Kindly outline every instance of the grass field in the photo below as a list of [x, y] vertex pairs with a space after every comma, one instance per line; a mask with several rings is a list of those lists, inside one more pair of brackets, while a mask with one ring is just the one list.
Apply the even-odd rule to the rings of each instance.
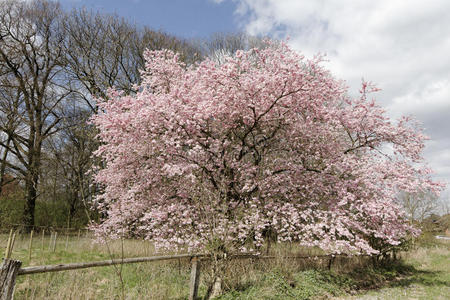
[[378, 289], [359, 294], [357, 296], [341, 298], [337, 299], [387, 299], [391, 300], [398, 299], [416, 299], [431, 300], [450, 299], [450, 241], [434, 241], [436, 242], [421, 247], [404, 255], [404, 260], [408, 267], [403, 274], [399, 274], [392, 277], [390, 281], [384, 284]]
[[[327, 269], [328, 260], [256, 260], [246, 259], [233, 261], [224, 279], [224, 294], [220, 299], [417, 299], [450, 299], [450, 242], [430, 240], [410, 253], [403, 253], [403, 262], [375, 268], [365, 259], [347, 261], [336, 260], [331, 271]], [[144, 263], [51, 273], [19, 276], [14, 299], [187, 299], [190, 267], [188, 259], [182, 259], [177, 261]], [[44, 244], [38, 234], [34, 239], [32, 257], [28, 260], [28, 237], [24, 236], [17, 239], [12, 258], [23, 260], [23, 266], [100, 260], [122, 257], [150, 256], [154, 254], [154, 250], [148, 242], [132, 240], [110, 242], [106, 245], [93, 244], [89, 238], [71, 238], [59, 237], [55, 253], [50, 246], [49, 237], [45, 237]], [[205, 295], [208, 276], [207, 262], [203, 262], [203, 266], [199, 290], [200, 296]], [[276, 254], [297, 254], [301, 251], [306, 254], [304, 249], [297, 249], [286, 245], [274, 250]], [[0, 244], [4, 250], [7, 236], [0, 235]]]

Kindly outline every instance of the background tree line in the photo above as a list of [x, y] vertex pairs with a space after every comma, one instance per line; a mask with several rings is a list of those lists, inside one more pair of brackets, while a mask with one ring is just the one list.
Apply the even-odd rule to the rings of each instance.
[[201, 40], [188, 40], [146, 27], [138, 26], [116, 15], [109, 15], [82, 9], [64, 11], [57, 2], [43, 0], [29, 1], [0, 1], [0, 227], [5, 228], [12, 224], [24, 224], [29, 231], [34, 226], [79, 227], [98, 217], [93, 208], [92, 198], [99, 188], [92, 184], [88, 171], [94, 164], [92, 153], [97, 148], [96, 133], [93, 127], [87, 122], [92, 114], [97, 113], [96, 97], [107, 98], [107, 89], [114, 87], [126, 94], [133, 94], [136, 85], [140, 83], [140, 70], [144, 69], [144, 49], [156, 50], [166, 48], [180, 53], [185, 64], [191, 64], [208, 56], [220, 62], [222, 55], [233, 53], [237, 50], [260, 46], [262, 39], [240, 34], [214, 34], [210, 38]]

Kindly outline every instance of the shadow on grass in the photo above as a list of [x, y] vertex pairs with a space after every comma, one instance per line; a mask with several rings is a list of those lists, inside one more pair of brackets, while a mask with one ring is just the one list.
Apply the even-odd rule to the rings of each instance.
[[445, 272], [439, 271], [432, 271], [416, 270], [412, 273], [403, 278], [395, 280], [389, 283], [389, 286], [394, 287], [406, 287], [410, 286], [414, 284], [418, 284], [428, 286], [432, 286], [436, 287], [443, 286], [448, 286], [449, 282], [440, 279]]
[[419, 270], [413, 266], [400, 261], [396, 261], [376, 268], [369, 268], [365, 270], [362, 270], [365, 274], [361, 276], [361, 272], [353, 272], [349, 274], [357, 283], [358, 288], [362, 290], [371, 290], [386, 287], [399, 287], [406, 288], [413, 285], [422, 285], [440, 288], [439, 287], [449, 286], [449, 282], [441, 279], [445, 273], [441, 271]]
[[323, 299], [335, 296], [353, 295], [388, 287], [396, 287], [407, 288], [416, 285], [434, 287], [437, 291], [450, 284], [443, 271], [420, 270], [402, 261], [390, 261], [380, 266], [367, 265], [346, 273], [323, 269], [294, 270], [287, 268], [277, 268], [265, 270], [250, 280], [235, 282], [225, 288], [225, 292], [220, 299], [222, 300], [235, 299]]

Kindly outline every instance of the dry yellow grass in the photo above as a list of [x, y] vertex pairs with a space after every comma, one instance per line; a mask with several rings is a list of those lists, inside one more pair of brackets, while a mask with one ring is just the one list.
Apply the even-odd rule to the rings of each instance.
[[[340, 295], [362, 288], [372, 288], [378, 285], [385, 285], [381, 279], [366, 287], [362, 281], [374, 277], [384, 278], [383, 271], [374, 271], [366, 267], [371, 264], [368, 258], [350, 259], [338, 258], [334, 261], [332, 273], [327, 270], [328, 259], [280, 259], [271, 260], [237, 259], [230, 264], [223, 282], [226, 294], [221, 299], [310, 299]], [[123, 299], [187, 299], [190, 265], [188, 258], [175, 261], [146, 263], [111, 267], [104, 267], [53, 273], [19, 276], [16, 288], [16, 299], [121, 299], [123, 294]], [[59, 237], [55, 253], [51, 249], [49, 236], [45, 237], [43, 248], [40, 234], [35, 236], [31, 260], [28, 259], [28, 235], [18, 236], [12, 257], [23, 261], [24, 266], [101, 260], [124, 257], [150, 256], [155, 254], [153, 247], [148, 241], [135, 240], [111, 241], [106, 244], [94, 244], [89, 236], [80, 238], [72, 237], [66, 241], [65, 237]], [[413, 251], [401, 254], [406, 262], [413, 263], [419, 272], [406, 275], [393, 275], [402, 286], [396, 286], [381, 290], [377, 293], [362, 294], [348, 299], [406, 299], [414, 294], [444, 298], [435, 290], [444, 290], [450, 286], [449, 270], [450, 254], [448, 244], [434, 244], [426, 248], [420, 247]], [[272, 248], [271, 254], [281, 257], [291, 255], [321, 255], [322, 251], [284, 244]], [[200, 296], [205, 295], [208, 278], [207, 262], [203, 262], [203, 267], [199, 292]], [[0, 234], [0, 244], [3, 250], [6, 245], [7, 236]], [[420, 270], [429, 270], [442, 273], [420, 273]], [[442, 268], [448, 268], [446, 273]]]

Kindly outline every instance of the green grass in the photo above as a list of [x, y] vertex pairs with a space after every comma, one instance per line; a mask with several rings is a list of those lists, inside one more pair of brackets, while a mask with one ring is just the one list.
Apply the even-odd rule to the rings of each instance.
[[295, 273], [288, 277], [284, 271], [275, 269], [263, 275], [261, 279], [253, 285], [241, 290], [235, 290], [229, 291], [223, 295], [220, 299], [306, 299], [312, 299], [319, 296], [322, 297], [342, 295], [346, 289], [351, 289], [353, 283], [352, 280], [344, 276], [340, 276], [332, 272], [317, 270], [308, 270]]
[[409, 265], [409, 269], [404, 274], [400, 274], [385, 284], [382, 288], [364, 293], [356, 296], [342, 299], [387, 299], [391, 300], [398, 299], [418, 299], [429, 300], [450, 299], [450, 242], [446, 241], [430, 243], [406, 254], [404, 258], [405, 263]]
[[[239, 259], [230, 264], [223, 279], [224, 294], [219, 299], [413, 299], [450, 299], [450, 242], [428, 239], [421, 242], [422, 246], [408, 253], [403, 253], [401, 262], [374, 268], [368, 259], [350, 260], [336, 259], [331, 271], [327, 269], [328, 259], [306, 260], [279, 259], [271, 260]], [[189, 259], [184, 259], [177, 261], [143, 263], [50, 273], [19, 276], [16, 284], [15, 299], [121, 299], [122, 291], [125, 299], [187, 299], [190, 270]], [[49, 245], [49, 237], [45, 237], [43, 247], [41, 238], [38, 234], [34, 240], [31, 260], [28, 259], [28, 236], [18, 237], [11, 257], [23, 261], [23, 266], [103, 260], [120, 257], [133, 257], [154, 255], [154, 250], [148, 242], [127, 239], [123, 244], [119, 241], [111, 242], [107, 246], [92, 243], [90, 238], [71, 237], [67, 242], [65, 236], [59, 239], [54, 253]], [[274, 253], [280, 256], [284, 254], [321, 253], [315, 250], [296, 248], [291, 245], [282, 245], [272, 249]], [[206, 293], [207, 281], [210, 275], [207, 262], [203, 262], [199, 293], [202, 298]], [[0, 245], [3, 252], [6, 245], [7, 236], [0, 234]]]
[[[17, 280], [15, 292], [15, 299], [121, 299], [123, 289], [126, 299], [185, 299], [189, 291], [188, 287], [190, 271], [190, 265], [187, 258], [175, 261], [131, 264], [119, 266], [100, 267], [85, 269], [50, 273], [19, 276]], [[28, 247], [29, 243], [28, 236], [19, 236], [16, 240], [12, 258], [21, 260], [24, 267], [28, 266], [76, 262], [88, 262], [122, 257], [122, 246], [120, 241], [111, 242], [107, 245], [93, 244], [90, 238], [81, 238], [79, 241], [77, 237], [69, 238], [66, 247], [66, 238], [62, 237], [57, 241], [56, 252], [52, 251], [49, 237], [45, 237], [43, 248], [41, 236], [34, 237], [31, 260], [28, 259]], [[133, 240], [124, 241], [123, 257], [149, 256], [155, 254], [153, 249], [148, 242]], [[3, 252], [5, 248], [7, 237], [3, 234], [0, 238], [0, 245]], [[206, 293], [206, 288], [201, 284], [199, 292]], [[123, 280], [123, 287], [120, 280], [119, 271]]]
[[236, 285], [225, 293], [220, 299], [387, 299], [391, 300], [398, 299], [450, 299], [450, 242], [427, 239], [426, 243], [420, 244], [416, 249], [402, 255], [402, 260], [375, 267], [370, 264], [355, 265], [337, 262], [331, 271], [322, 268], [305, 270], [293, 264], [286, 264], [282, 268], [274, 266], [265, 268], [266, 272], [260, 273], [259, 276], [253, 273], [253, 279], [242, 285]]

